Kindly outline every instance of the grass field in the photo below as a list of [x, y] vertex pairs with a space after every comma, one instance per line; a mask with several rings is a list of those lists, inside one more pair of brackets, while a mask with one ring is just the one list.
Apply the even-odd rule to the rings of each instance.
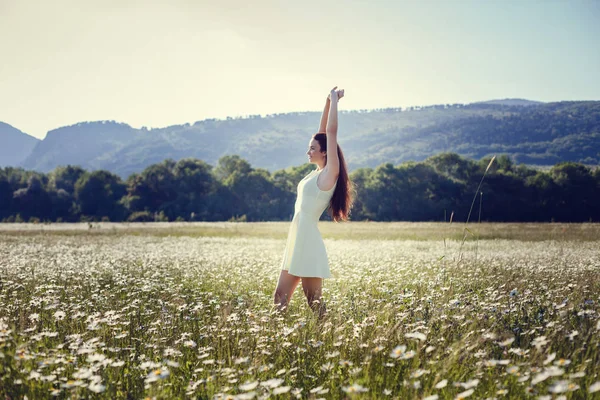
[[425, 223], [320, 223], [334, 278], [325, 280], [323, 294], [329, 315], [320, 323], [310, 309], [299, 286], [286, 314], [278, 314], [272, 303], [289, 223], [34, 224], [0, 224], [0, 397], [11, 399], [82, 398], [171, 398], [236, 399], [269, 398], [336, 399], [340, 398], [441, 399], [479, 398], [600, 399], [600, 224], [470, 224], [467, 232], [461, 224]]

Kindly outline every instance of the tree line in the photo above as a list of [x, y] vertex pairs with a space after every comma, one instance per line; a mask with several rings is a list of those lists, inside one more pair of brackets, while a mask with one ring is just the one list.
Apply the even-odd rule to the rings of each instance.
[[[13, 167], [0, 168], [0, 222], [151, 221], [289, 221], [293, 216], [298, 181], [315, 168], [312, 163], [271, 172], [265, 169], [252, 167], [249, 162], [236, 155], [228, 155], [220, 158], [214, 167], [199, 159], [164, 160], [122, 180], [119, 176], [105, 170], [87, 171], [78, 166], [61, 166], [46, 174]], [[385, 163], [375, 168], [359, 168], [349, 174], [355, 185], [355, 205], [350, 215], [352, 220], [395, 221], [442, 221], [452, 219], [457, 222], [465, 222], [474, 203], [471, 220], [506, 222], [596, 222], [600, 220], [600, 169], [573, 162], [561, 162], [544, 171], [515, 163], [506, 155], [498, 156], [490, 165], [491, 157], [475, 160], [464, 158], [454, 153], [440, 153], [421, 162], [406, 162], [396, 165]], [[328, 220], [329, 216], [324, 212], [322, 219]], [[477, 187], [486, 173], [479, 191]]]

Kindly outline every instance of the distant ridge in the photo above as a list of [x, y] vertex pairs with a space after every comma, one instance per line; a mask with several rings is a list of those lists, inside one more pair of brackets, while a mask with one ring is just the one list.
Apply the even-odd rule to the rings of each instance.
[[38, 142], [42, 142], [39, 139], [25, 133], [6, 123], [0, 122], [0, 167], [19, 165], [32, 151]]
[[498, 99], [472, 103], [473, 104], [495, 104], [499, 105], [518, 106], [528, 106], [535, 105], [544, 104], [544, 102], [534, 101], [525, 99], [513, 98], [509, 98], [505, 99]]
[[[600, 101], [572, 101], [545, 103], [522, 99], [505, 99], [467, 104], [446, 104], [415, 107], [341, 111], [338, 137], [350, 170], [365, 167], [375, 168], [384, 163], [399, 164], [406, 161], [419, 161], [443, 152], [453, 152], [465, 157], [477, 159], [495, 154], [507, 154], [516, 162], [531, 165], [553, 165], [562, 161], [573, 161], [591, 165], [600, 165]], [[26, 158], [18, 164], [6, 156], [16, 152], [7, 151], [6, 141], [0, 138], [0, 146], [5, 155], [0, 161], [1, 166], [8, 164], [47, 173], [61, 165], [78, 165], [88, 170], [105, 169], [124, 178], [149, 166], [169, 158], [177, 161], [184, 158], [196, 158], [215, 166], [221, 156], [236, 154], [250, 162], [253, 167], [274, 171], [307, 163], [305, 152], [310, 135], [317, 132], [321, 111], [310, 111], [205, 120], [160, 128], [134, 128], [126, 124], [113, 121], [84, 122], [50, 131], [43, 141], [33, 138], [36, 144]], [[11, 127], [22, 137], [29, 136]]]

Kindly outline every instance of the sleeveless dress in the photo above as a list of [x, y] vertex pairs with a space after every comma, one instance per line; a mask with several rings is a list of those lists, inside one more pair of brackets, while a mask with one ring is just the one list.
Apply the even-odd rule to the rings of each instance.
[[327, 191], [320, 190], [317, 185], [317, 180], [322, 170], [315, 169], [301, 180], [297, 187], [297, 197], [295, 205], [295, 213], [290, 226], [283, 258], [281, 269], [287, 270], [289, 274], [301, 277], [314, 277], [327, 278], [331, 277], [327, 255], [324, 243], [317, 225], [318, 220], [328, 205], [337, 185], [337, 180], [332, 188]]

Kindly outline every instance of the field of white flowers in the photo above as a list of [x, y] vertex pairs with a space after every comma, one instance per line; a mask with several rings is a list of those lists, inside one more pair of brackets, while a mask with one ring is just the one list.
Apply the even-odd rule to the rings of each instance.
[[[313, 399], [363, 398], [418, 399], [490, 399], [499, 398], [572, 399], [600, 398], [600, 241], [563, 236], [556, 240], [529, 241], [502, 239], [468, 240], [461, 246], [461, 240], [406, 240], [395, 233], [386, 239], [383, 223], [371, 235], [324, 236], [333, 277], [324, 281], [323, 297], [329, 314], [320, 322], [309, 308], [299, 285], [286, 314], [278, 313], [272, 302], [286, 239], [279, 234], [191, 235], [195, 228], [182, 226], [182, 234], [152, 234], [150, 228], [135, 232], [111, 229], [106, 233], [50, 231], [29, 233], [0, 227], [0, 399], [88, 398]], [[335, 231], [335, 224], [326, 225], [324, 232]]]

